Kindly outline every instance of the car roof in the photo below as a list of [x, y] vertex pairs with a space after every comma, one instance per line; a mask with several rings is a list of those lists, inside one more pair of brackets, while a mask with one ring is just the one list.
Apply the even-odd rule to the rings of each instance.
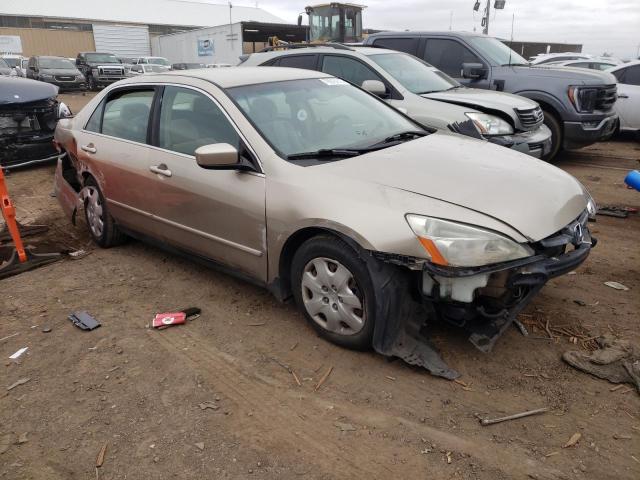
[[385, 53], [394, 53], [398, 54], [403, 53], [394, 50], [372, 47], [356, 47], [341, 49], [343, 48], [335, 48], [328, 46], [307, 47], [279, 50], [274, 50], [266, 52], [259, 52], [249, 55], [252, 57], [254, 56], [266, 59], [276, 58], [282, 56], [300, 54], [320, 53], [329, 54], [350, 55], [355, 56], [362, 55], [367, 56]]
[[485, 37], [486, 35], [475, 32], [459, 31], [388, 31], [386, 32], [381, 32], [370, 35], [370, 37], [389, 36], [402, 36], [409, 37], [413, 36], [430, 35], [454, 36], [463, 37]]
[[[330, 75], [320, 72], [309, 70], [293, 68], [245, 67], [228, 67], [226, 68], [185, 70], [175, 71], [154, 75], [153, 78], [174, 81], [178, 77], [186, 77], [205, 80], [213, 83], [223, 88], [227, 88], [262, 83], [332, 77]], [[149, 82], [149, 76], [142, 80], [138, 77], [124, 81], [129, 83], [144, 82]]]

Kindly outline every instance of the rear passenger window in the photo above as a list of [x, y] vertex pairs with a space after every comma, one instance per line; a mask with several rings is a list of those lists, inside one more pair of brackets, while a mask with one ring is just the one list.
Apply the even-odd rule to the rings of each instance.
[[322, 71], [337, 77], [341, 78], [359, 86], [366, 80], [376, 80], [384, 82], [380, 76], [368, 67], [358, 61], [348, 57], [340, 56], [327, 55], [323, 57], [322, 67]]
[[395, 50], [411, 54], [416, 56], [418, 43], [418, 38], [390, 38], [382, 37], [374, 41], [374, 47], [385, 48]]
[[227, 143], [240, 150], [240, 137], [230, 122], [218, 106], [209, 98], [203, 94], [194, 90], [170, 86], [165, 88], [160, 116], [159, 135], [159, 147], [176, 152], [193, 156], [198, 147], [210, 144]]
[[133, 141], [140, 143], [146, 143], [148, 122], [152, 103], [154, 95], [154, 90], [136, 90], [130, 91], [118, 92], [108, 98], [104, 108], [104, 112], [101, 132], [106, 135]]
[[451, 76], [455, 78], [462, 78], [462, 63], [483, 63], [477, 56], [466, 47], [457, 41], [446, 39], [429, 39], [427, 42], [424, 56], [424, 60]]
[[276, 61], [276, 65], [282, 67], [298, 68], [311, 70], [315, 70], [316, 64], [316, 55], [293, 55], [289, 56], [281, 57], [277, 63]]

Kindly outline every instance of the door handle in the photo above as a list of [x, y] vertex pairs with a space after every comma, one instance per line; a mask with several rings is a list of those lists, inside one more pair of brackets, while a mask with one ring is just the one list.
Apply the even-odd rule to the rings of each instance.
[[617, 94], [618, 98], [629, 98], [628, 95], [624, 94], [618, 94], [618, 96]]
[[80, 149], [88, 153], [94, 154], [98, 151], [97, 150], [93, 144], [91, 143], [87, 145], [81, 145]]
[[165, 164], [159, 164], [161, 165], [154, 166], [150, 166], [149, 169], [151, 172], [162, 175], [167, 177], [171, 177], [172, 173]]

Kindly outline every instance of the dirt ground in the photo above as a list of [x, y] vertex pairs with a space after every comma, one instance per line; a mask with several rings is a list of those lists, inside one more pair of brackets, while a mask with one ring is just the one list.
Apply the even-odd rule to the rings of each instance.
[[[567, 367], [559, 357], [566, 350], [583, 348], [558, 331], [579, 332], [586, 338], [609, 332], [640, 345], [640, 214], [624, 219], [601, 217], [591, 226], [599, 242], [588, 261], [573, 274], [551, 281], [520, 318], [526, 324], [548, 325], [554, 339], [538, 327], [526, 338], [514, 328], [507, 332], [490, 355], [482, 354], [450, 328], [440, 328], [436, 340], [447, 362], [462, 374], [461, 383], [449, 382], [380, 355], [343, 350], [318, 338], [293, 306], [279, 304], [264, 290], [136, 241], [108, 250], [95, 248], [84, 228], [71, 227], [52, 195], [53, 165], [11, 172], [8, 182], [21, 222], [49, 224], [49, 233], [28, 239], [39, 251], [84, 249], [91, 253], [83, 259], [62, 261], [0, 281], [0, 478], [13, 479], [204, 479], [358, 479], [640, 479], [640, 396], [626, 385], [620, 388]], [[561, 156], [558, 166], [579, 178], [600, 203], [640, 207], [640, 193], [625, 188], [622, 179], [629, 169], [640, 167], [640, 143], [630, 138], [620, 138]], [[154, 313], [189, 306], [200, 306], [203, 316], [185, 325], [156, 332], [147, 326]], [[476, 415], [492, 418], [541, 407], [551, 408], [543, 415], [482, 427]], [[101, 328], [86, 333], [73, 326], [66, 317], [75, 310], [87, 310], [102, 322]], [[7, 358], [21, 347], [30, 347], [18, 365]], [[89, 97], [67, 95], [66, 100], [77, 110]], [[630, 288], [621, 292], [603, 285], [612, 279]], [[107, 444], [103, 465], [96, 474], [96, 455]], [[582, 436], [574, 447], [562, 448], [576, 432]], [[315, 387], [331, 366], [333, 370], [318, 391]], [[30, 380], [8, 391], [7, 387], [22, 379]], [[299, 387], [286, 365], [293, 370], [302, 383]]]

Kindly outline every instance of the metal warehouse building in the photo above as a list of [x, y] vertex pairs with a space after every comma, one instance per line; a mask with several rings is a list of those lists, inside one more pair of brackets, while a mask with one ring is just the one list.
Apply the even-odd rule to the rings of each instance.
[[214, 4], [201, 0], [98, 0], [1, 0], [0, 5], [0, 35], [18, 35], [22, 38], [23, 55], [55, 55], [74, 57], [81, 51], [105, 51], [124, 56], [151, 55], [152, 37], [212, 26], [249, 21], [277, 24], [284, 24], [283, 20], [259, 8]]

